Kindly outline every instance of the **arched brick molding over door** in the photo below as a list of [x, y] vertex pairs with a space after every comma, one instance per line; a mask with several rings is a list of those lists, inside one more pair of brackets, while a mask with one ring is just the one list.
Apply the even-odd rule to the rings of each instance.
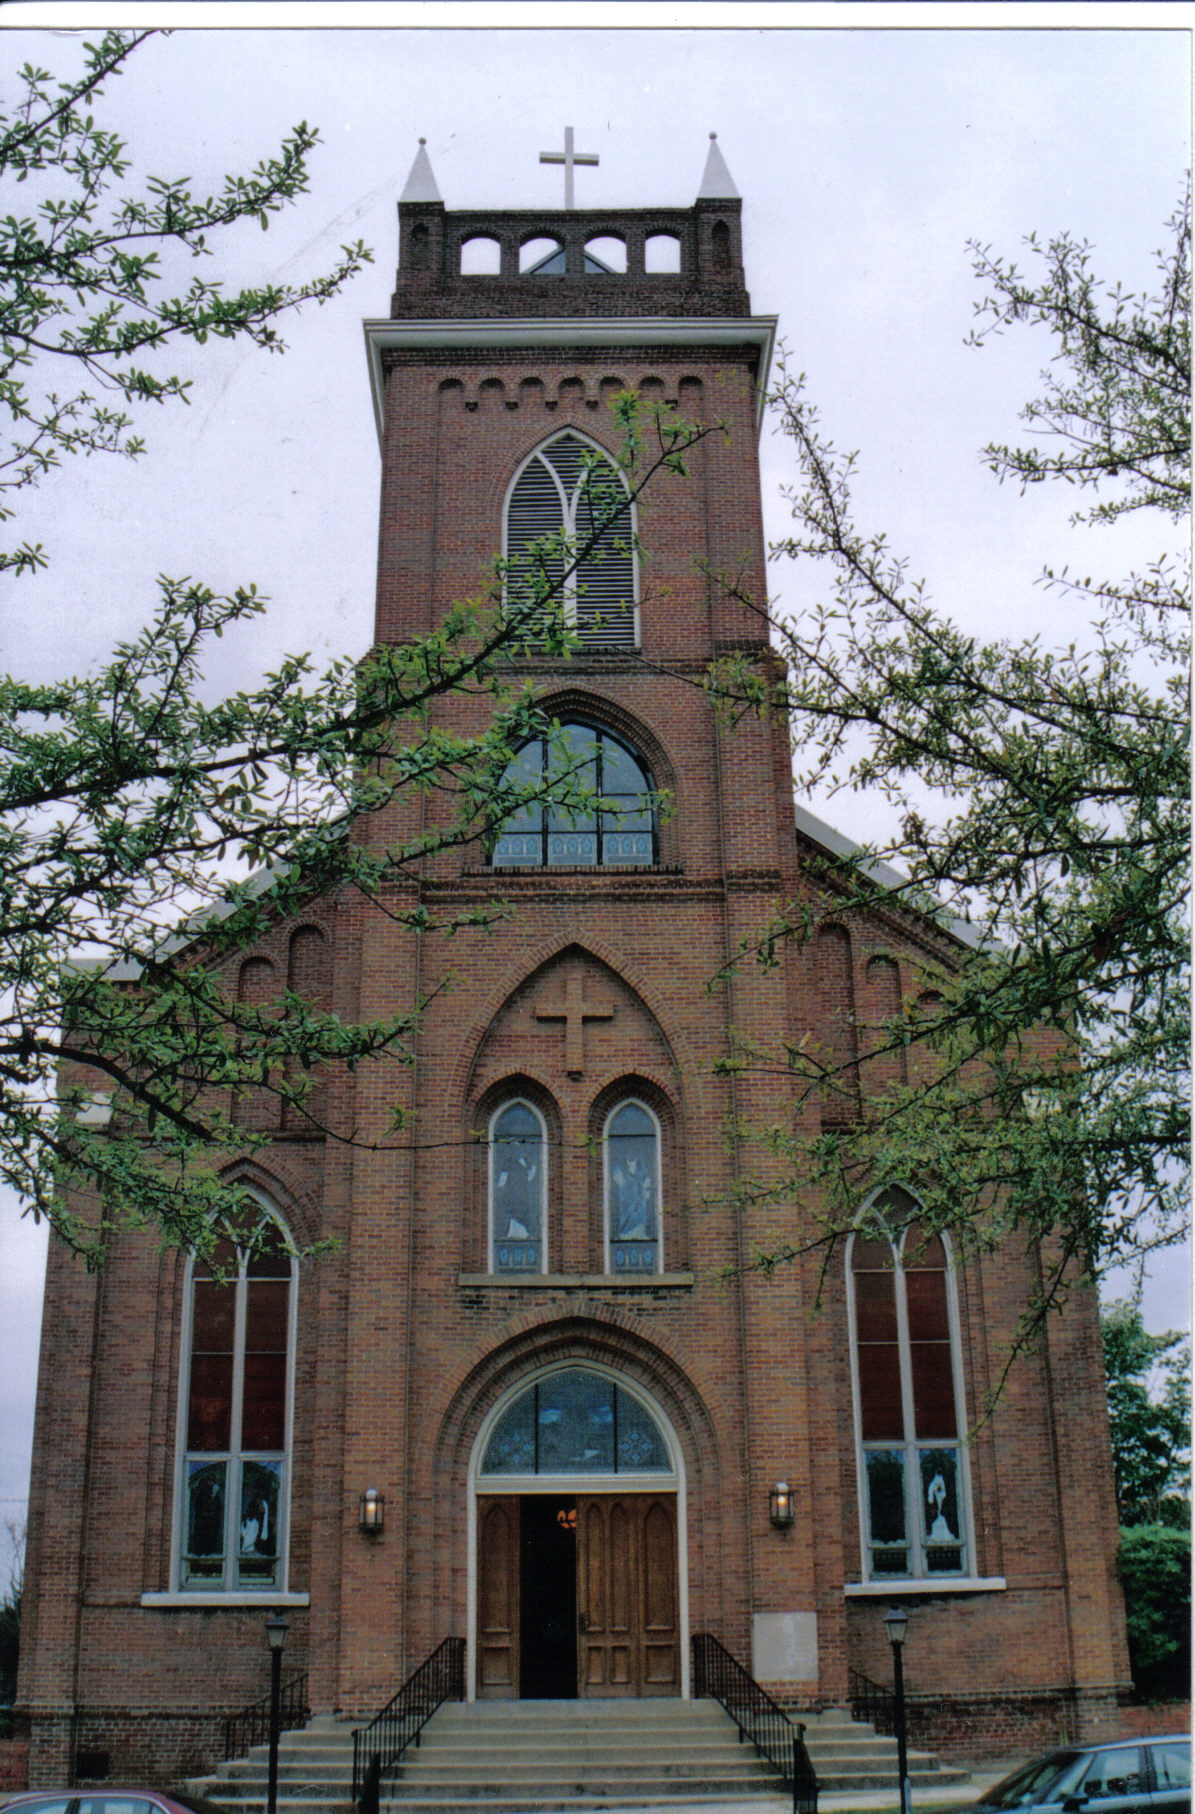
[[726, 1498], [731, 1483], [724, 1478], [723, 1447], [733, 1453], [733, 1408], [714, 1375], [698, 1384], [657, 1330], [645, 1335], [633, 1313], [594, 1300], [586, 1313], [560, 1317], [534, 1310], [508, 1323], [502, 1336], [487, 1352], [477, 1355], [439, 1406], [428, 1405], [427, 1426], [438, 1431], [419, 1473], [418, 1496], [429, 1506], [432, 1542], [422, 1541], [421, 1556], [434, 1555], [431, 1570], [425, 1570], [426, 1602], [410, 1623], [413, 1636], [426, 1620], [429, 1647], [448, 1631], [465, 1633], [471, 1612], [469, 1534], [461, 1514], [467, 1499], [472, 1512], [470, 1468], [483, 1427], [497, 1405], [549, 1368], [570, 1363], [606, 1369], [658, 1409], [675, 1437], [684, 1485], [685, 1560], [688, 1622], [691, 1629], [728, 1630], [738, 1609], [730, 1604], [724, 1569]]

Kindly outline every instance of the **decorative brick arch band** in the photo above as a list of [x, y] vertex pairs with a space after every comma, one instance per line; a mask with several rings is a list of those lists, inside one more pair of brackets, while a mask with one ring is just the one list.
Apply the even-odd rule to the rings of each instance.
[[435, 1438], [423, 1448], [413, 1495], [429, 1508], [434, 1541], [421, 1547], [433, 1641], [448, 1631], [466, 1632], [469, 1614], [469, 1548], [461, 1515], [466, 1504], [472, 1521], [475, 1501], [467, 1491], [471, 1459], [487, 1416], [502, 1399], [556, 1364], [595, 1365], [623, 1378], [656, 1407], [673, 1430], [678, 1445], [686, 1526], [681, 1547], [692, 1628], [724, 1627], [722, 1568], [724, 1497], [728, 1489], [719, 1432], [733, 1428], [733, 1406], [721, 1402], [718, 1384], [699, 1390], [666, 1336], [621, 1307], [595, 1301], [564, 1317], [547, 1310], [530, 1310], [508, 1321], [495, 1343], [475, 1349], [437, 1403], [426, 1406], [425, 1427]]

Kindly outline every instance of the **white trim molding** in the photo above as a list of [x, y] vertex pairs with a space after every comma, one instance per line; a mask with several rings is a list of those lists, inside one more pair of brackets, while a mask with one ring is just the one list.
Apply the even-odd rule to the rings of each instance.
[[596, 319], [590, 317], [542, 318], [524, 316], [485, 320], [408, 320], [366, 319], [363, 323], [376, 425], [380, 443], [385, 426], [382, 357], [385, 352], [482, 348], [499, 352], [533, 345], [575, 351], [637, 345], [659, 348], [705, 346], [754, 346], [759, 350], [755, 415], [756, 429], [760, 428], [778, 322], [777, 316], [713, 318], [628, 317]]

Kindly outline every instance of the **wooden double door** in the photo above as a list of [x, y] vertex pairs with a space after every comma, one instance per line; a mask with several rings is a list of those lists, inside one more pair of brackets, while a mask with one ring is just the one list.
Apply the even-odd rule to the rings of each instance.
[[596, 1493], [487, 1496], [478, 1499], [477, 1693], [480, 1698], [582, 1698], [679, 1694], [680, 1687], [675, 1494]]

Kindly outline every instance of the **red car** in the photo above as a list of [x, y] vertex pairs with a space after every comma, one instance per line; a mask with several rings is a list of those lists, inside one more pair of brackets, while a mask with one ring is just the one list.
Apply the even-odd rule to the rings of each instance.
[[11, 1809], [24, 1814], [229, 1814], [220, 1804], [193, 1795], [142, 1788], [100, 1787], [26, 1791], [10, 1797], [1, 1804], [5, 1814]]

